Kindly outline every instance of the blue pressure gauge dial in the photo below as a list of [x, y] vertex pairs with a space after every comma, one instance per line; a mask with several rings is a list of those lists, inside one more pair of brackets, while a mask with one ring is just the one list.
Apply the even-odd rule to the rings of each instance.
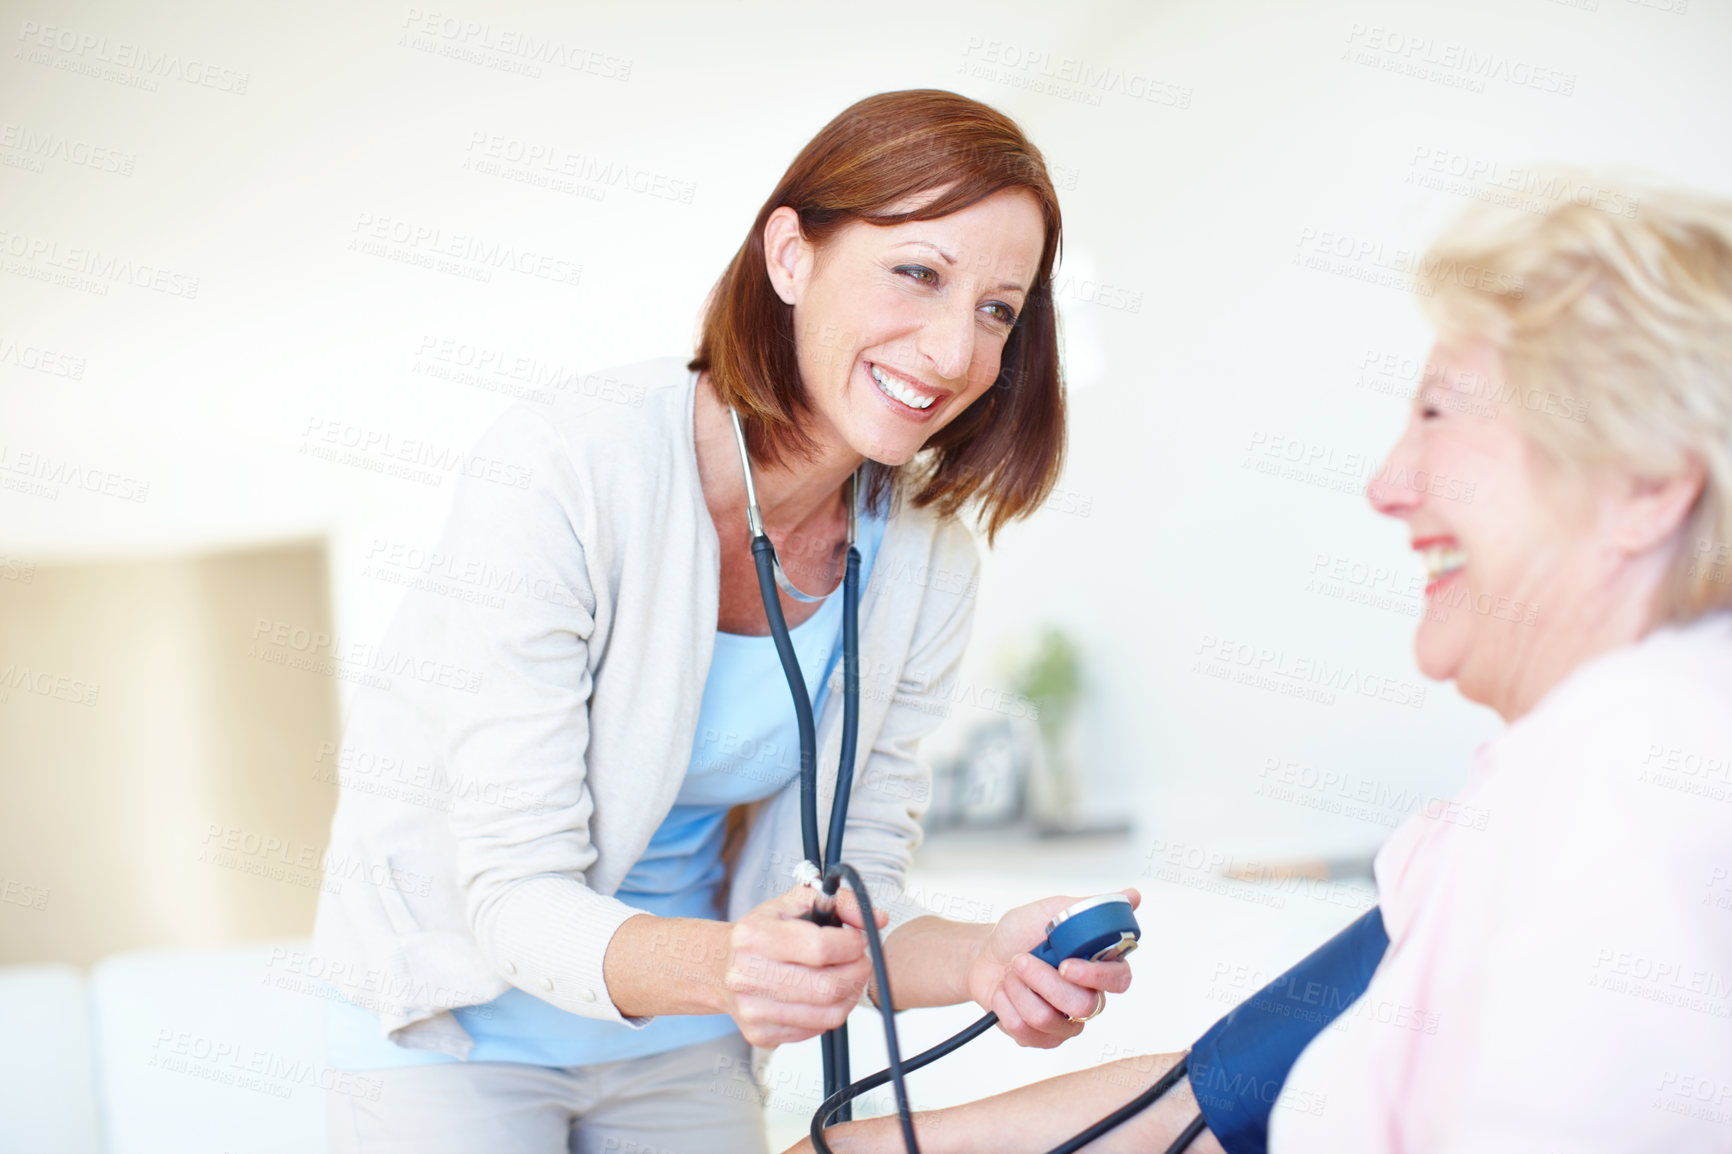
[[1048, 924], [1046, 940], [1030, 952], [1034, 956], [1056, 967], [1065, 958], [1082, 958], [1093, 961], [1110, 961], [1121, 957], [1137, 948], [1140, 930], [1129, 901], [1123, 894], [1110, 894], [1083, 900], [1067, 908]]

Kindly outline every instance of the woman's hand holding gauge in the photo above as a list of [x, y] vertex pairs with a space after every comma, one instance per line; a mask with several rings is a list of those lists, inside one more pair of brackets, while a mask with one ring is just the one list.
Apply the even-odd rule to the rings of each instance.
[[[998, 1026], [1021, 1046], [1050, 1049], [1080, 1032], [1082, 1022], [1099, 1013], [1105, 993], [1124, 993], [1131, 984], [1131, 967], [1123, 960], [1066, 959], [1057, 968], [1029, 953], [1046, 940], [1049, 924], [1078, 901], [1075, 897], [1054, 896], [1009, 910], [995, 925], [958, 923], [936, 918], [914, 918], [885, 941], [897, 1009], [948, 1005], [971, 1001], [999, 1015]], [[1141, 903], [1138, 890], [1123, 890], [1132, 910]]]
[[[1079, 899], [1061, 896], [1048, 898], [1010, 910], [985, 939], [968, 973], [968, 994], [980, 1006], [999, 1015], [999, 1027], [1021, 1045], [1050, 1049], [1081, 1032], [1082, 1024], [1103, 1010], [1105, 993], [1125, 993], [1131, 983], [1130, 965], [1119, 958], [1097, 961], [1075, 958], [1064, 959], [1056, 968], [1029, 952], [1046, 939], [1048, 925]], [[1140, 894], [1134, 888], [1124, 891], [1133, 910], [1140, 904]]]

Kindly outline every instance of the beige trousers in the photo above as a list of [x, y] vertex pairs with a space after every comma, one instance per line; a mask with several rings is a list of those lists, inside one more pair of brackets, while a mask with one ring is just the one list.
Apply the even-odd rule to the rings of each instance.
[[762, 1093], [751, 1075], [750, 1047], [736, 1034], [663, 1054], [580, 1067], [554, 1068], [503, 1062], [448, 1063], [364, 1071], [365, 1077], [380, 1083], [376, 1097], [327, 1092], [327, 1126], [330, 1154], [766, 1154]]

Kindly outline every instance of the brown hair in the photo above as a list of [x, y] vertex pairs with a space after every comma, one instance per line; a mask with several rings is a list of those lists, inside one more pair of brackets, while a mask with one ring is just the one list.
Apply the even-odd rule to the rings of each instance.
[[[1063, 462], [1066, 412], [1050, 283], [1060, 244], [1061, 212], [1043, 157], [1010, 118], [983, 104], [949, 91], [921, 89], [878, 94], [859, 101], [835, 117], [798, 154], [764, 205], [709, 299], [691, 369], [707, 371], [720, 399], [751, 418], [747, 440], [754, 457], [772, 462], [811, 452], [813, 445], [798, 419], [810, 410], [798, 368], [792, 307], [780, 299], [769, 281], [763, 239], [767, 218], [780, 205], [795, 209], [803, 236], [819, 246], [843, 224], [856, 220], [880, 226], [937, 218], [962, 210], [1005, 188], [1031, 191], [1042, 211], [1046, 233], [1038, 273], [1004, 348], [998, 380], [928, 441], [910, 467], [868, 466], [869, 491], [875, 501], [909, 487], [914, 507], [932, 506], [949, 517], [977, 498], [989, 543], [1005, 522], [1031, 514], [1049, 494]], [[889, 212], [891, 206], [926, 193], [931, 198], [913, 211]]]

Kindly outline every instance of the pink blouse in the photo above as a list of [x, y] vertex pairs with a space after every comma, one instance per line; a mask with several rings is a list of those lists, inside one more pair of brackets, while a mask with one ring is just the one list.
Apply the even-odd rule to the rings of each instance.
[[1374, 869], [1390, 946], [1365, 995], [1301, 1054], [1270, 1117], [1270, 1154], [1614, 1154], [1732, 1151], [1732, 612], [1669, 628], [1587, 662], [1475, 756], [1471, 778], [1457, 800], [1408, 818], [1377, 855]]

